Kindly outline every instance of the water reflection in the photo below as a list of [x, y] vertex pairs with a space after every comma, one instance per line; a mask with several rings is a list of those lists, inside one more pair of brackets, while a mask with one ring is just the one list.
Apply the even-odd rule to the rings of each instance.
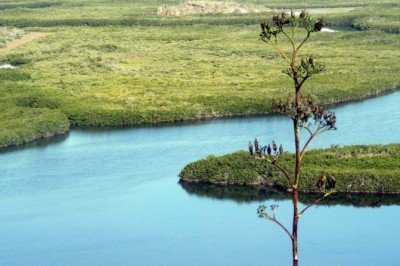
[[[290, 200], [291, 194], [286, 192], [268, 188], [260, 188], [240, 186], [222, 186], [210, 184], [193, 184], [185, 182], [180, 182], [181, 187], [190, 195], [194, 195], [200, 197], [205, 197], [220, 200], [229, 200], [241, 203], [262, 202], [268, 200], [281, 201], [286, 200]], [[338, 205], [360, 207], [376, 207], [396, 205], [400, 205], [400, 196], [396, 194], [375, 194], [371, 195], [367, 194], [352, 194], [336, 193], [320, 202], [319, 205], [330, 206]], [[299, 198], [300, 202], [307, 205], [310, 204], [322, 196], [320, 194], [300, 194]]]

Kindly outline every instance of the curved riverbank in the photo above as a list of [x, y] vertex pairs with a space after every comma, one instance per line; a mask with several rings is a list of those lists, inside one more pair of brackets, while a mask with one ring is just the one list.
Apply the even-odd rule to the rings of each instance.
[[[317, 179], [322, 176], [335, 176], [337, 180], [336, 190], [340, 193], [372, 193], [395, 194], [400, 193], [400, 167], [400, 144], [391, 144], [389, 145], [369, 145], [348, 146], [340, 148], [318, 149], [309, 151], [303, 161], [301, 187], [303, 192], [313, 193], [318, 192], [316, 185]], [[205, 159], [191, 163], [185, 167], [179, 175], [181, 181], [191, 183], [206, 183], [220, 185], [238, 185], [254, 187], [271, 187], [281, 189], [290, 187], [281, 172], [263, 160], [251, 157], [245, 150], [234, 153], [218, 157], [210, 156]], [[279, 160], [290, 172], [293, 167], [293, 154], [285, 153]]]
[[[194, 123], [202, 120], [206, 120], [222, 118], [231, 118], [270, 115], [275, 115], [269, 111], [259, 113], [233, 114], [235, 113], [219, 114], [214, 112], [202, 115], [196, 114], [187, 117], [173, 118], [163, 120], [147, 121], [135, 120], [135, 116], [123, 118], [120, 122], [110, 119], [110, 124], [88, 125], [72, 122], [70, 117], [59, 111], [49, 108], [37, 108], [35, 104], [33, 107], [27, 108], [23, 106], [8, 109], [4, 117], [14, 117], [14, 121], [7, 119], [3, 124], [4, 130], [0, 132], [0, 151], [10, 147], [19, 146], [41, 140], [67, 134], [71, 129], [76, 128], [88, 127], [95, 128], [101, 127], [105, 128], [109, 127], [113, 128], [124, 127], [134, 127], [158, 125], [167, 125], [179, 123]], [[332, 107], [349, 104], [395, 92], [399, 90], [399, 84], [385, 89], [372, 91], [362, 96], [357, 96], [339, 99], [336, 101], [323, 101], [327, 106]], [[130, 123], [126, 123], [129, 119], [133, 119]], [[128, 111], [125, 115], [129, 116]]]
[[29, 143], [43, 139], [48, 139], [67, 134], [70, 129], [70, 123], [67, 117], [59, 111], [45, 108], [21, 108], [15, 108], [4, 110], [2, 119], [0, 119], [1, 130], [0, 131], [0, 150], [3, 150], [8, 147], [15, 146], [20, 146], [24, 144]]

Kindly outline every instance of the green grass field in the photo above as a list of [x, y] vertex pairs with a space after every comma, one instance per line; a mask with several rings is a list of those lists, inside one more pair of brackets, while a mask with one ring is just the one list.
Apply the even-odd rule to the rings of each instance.
[[[159, 6], [176, 6], [180, 1], [79, 1], [4, 1], [0, 3], [0, 24], [8, 28], [21, 27], [26, 32], [47, 32], [47, 37], [34, 40], [10, 51], [0, 48], [0, 61], [19, 65], [17, 69], [0, 69], [0, 100], [2, 112], [0, 118], [0, 147], [28, 142], [40, 138], [66, 132], [70, 126], [113, 126], [188, 120], [212, 117], [270, 113], [271, 100], [286, 96], [290, 88], [289, 80], [280, 72], [284, 66], [281, 60], [264, 44], [258, 39], [258, 20], [272, 14], [216, 14], [167, 17], [156, 15]], [[327, 71], [309, 82], [304, 90], [326, 104], [362, 98], [399, 87], [400, 29], [400, 3], [395, 1], [295, 1], [247, 1], [253, 4], [277, 10], [308, 8], [313, 12], [315, 17], [324, 16], [338, 32], [331, 33], [323, 32], [315, 35], [303, 51], [304, 55], [313, 53], [317, 59], [325, 64]]]

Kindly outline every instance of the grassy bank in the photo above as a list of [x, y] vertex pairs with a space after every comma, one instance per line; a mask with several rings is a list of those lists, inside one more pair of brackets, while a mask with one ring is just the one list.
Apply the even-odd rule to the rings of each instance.
[[32, 141], [64, 134], [69, 131], [69, 122], [67, 117], [63, 114], [61, 112], [45, 108], [24, 108], [1, 106], [0, 125], [0, 148], [27, 143]]
[[[325, 175], [334, 175], [337, 179], [336, 190], [341, 193], [400, 193], [400, 170], [398, 166], [400, 162], [400, 144], [393, 144], [389, 145], [351, 146], [340, 148], [310, 150], [303, 160], [302, 177], [300, 186], [304, 192], [317, 192], [316, 183], [319, 177]], [[180, 174], [181, 181], [192, 183], [207, 183], [225, 185], [241, 185], [259, 187], [271, 186], [277, 188], [284, 188], [289, 187], [286, 180], [278, 170], [263, 160], [253, 158], [244, 150], [227, 155], [218, 157], [211, 156], [205, 159], [187, 165]], [[294, 154], [285, 153], [279, 161], [288, 169], [293, 169]]]
[[[115, 126], [190, 120], [202, 118], [238, 115], [269, 114], [272, 100], [286, 96], [290, 83], [278, 67], [283, 65], [280, 59], [263, 45], [258, 39], [259, 29], [257, 22], [268, 14], [221, 14], [175, 17], [157, 16], [157, 9], [163, 5], [176, 6], [180, 1], [104, 1], [5, 1], [0, 6], [0, 25], [11, 25], [23, 27], [25, 32], [47, 32], [47, 36], [32, 41], [10, 51], [0, 49], [0, 61], [19, 65], [17, 69], [8, 70], [0, 69], [0, 103], [5, 112], [0, 121], [8, 129], [1, 129], [0, 142], [2, 146], [19, 143], [22, 135], [25, 142], [43, 136], [55, 134], [68, 126]], [[370, 1], [337, 1], [333, 2], [305, 1], [301, 4], [295, 1], [267, 1], [249, 1], [254, 5], [261, 5], [274, 9], [312, 7], [316, 17], [323, 15], [335, 26], [343, 27], [340, 32], [318, 34], [304, 50], [304, 55], [312, 53], [326, 65], [327, 71], [310, 82], [305, 91], [321, 102], [334, 103], [357, 99], [398, 88], [400, 67], [396, 59], [400, 57], [400, 35], [396, 34], [399, 4], [390, 0], [377, 3]], [[34, 124], [40, 120], [54, 126], [41, 127]], [[16, 118], [6, 114], [20, 113]], [[34, 134], [26, 132], [28, 128], [34, 130]]]

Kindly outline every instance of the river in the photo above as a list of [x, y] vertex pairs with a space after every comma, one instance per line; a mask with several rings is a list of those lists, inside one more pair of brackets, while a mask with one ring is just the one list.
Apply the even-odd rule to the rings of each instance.
[[[0, 265], [290, 265], [291, 247], [289, 239], [275, 224], [258, 218], [255, 211], [260, 203], [279, 204], [277, 215], [286, 225], [290, 223], [290, 201], [272, 197], [251, 197], [244, 200], [234, 200], [235, 196], [217, 195], [211, 189], [195, 190], [179, 185], [177, 175], [186, 164], [211, 154], [218, 155], [247, 148], [247, 142], [257, 136], [262, 144], [273, 139], [289, 150], [292, 142], [291, 124], [288, 118], [276, 116], [210, 120], [191, 124], [123, 129], [109, 129], [93, 130], [73, 129], [68, 136], [57, 140], [42, 142], [0, 153]], [[301, 217], [299, 229], [300, 262], [305, 265], [398, 265], [398, 240], [400, 236], [400, 206], [395, 199], [392, 203], [361, 206], [333, 204], [317, 206]], [[400, 142], [400, 91], [379, 97], [336, 107], [338, 130], [325, 134], [315, 142], [313, 147], [328, 147], [332, 144], [344, 145]]]

